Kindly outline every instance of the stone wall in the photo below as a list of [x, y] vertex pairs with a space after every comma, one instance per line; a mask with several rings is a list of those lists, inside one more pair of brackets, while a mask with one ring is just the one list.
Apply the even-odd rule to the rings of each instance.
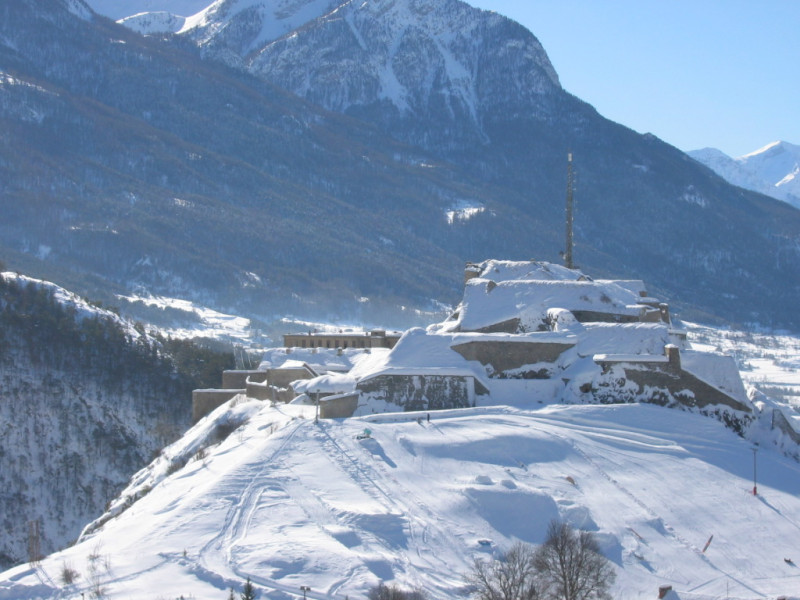
[[[554, 363], [562, 353], [574, 346], [572, 343], [500, 341], [471, 341], [466, 343], [454, 345], [450, 347], [467, 360], [480, 362], [484, 366], [491, 366], [495, 373], [493, 377], [508, 371], [518, 371], [522, 366], [544, 363]], [[519, 374], [518, 377], [525, 378], [525, 374]], [[531, 377], [536, 378], [534, 373]]]
[[246, 383], [249, 378], [252, 381], [261, 381], [263, 382], [266, 377], [266, 372], [257, 370], [225, 370], [222, 374], [222, 389], [241, 389], [246, 387]]
[[782, 412], [778, 409], [773, 409], [772, 416], [772, 425], [773, 429], [777, 428], [778, 429], [790, 437], [795, 443], [800, 444], [800, 433], [796, 431], [790, 422], [786, 418]]
[[292, 381], [303, 379], [310, 379], [315, 375], [308, 368], [302, 367], [284, 368], [268, 369], [266, 372], [266, 380], [271, 386], [279, 388], [288, 388]]
[[[605, 374], [613, 367], [623, 370], [626, 380], [632, 382], [638, 389], [631, 398], [621, 396], [620, 401], [641, 401], [667, 405], [673, 401], [690, 408], [708, 409], [717, 406], [722, 406], [747, 413], [751, 412], [750, 407], [721, 390], [711, 385], [682, 369], [679, 348], [668, 344], [665, 348], [668, 361], [652, 361], [598, 360]], [[614, 388], [630, 388], [625, 381], [618, 381], [612, 386], [606, 386], [596, 392], [602, 402], [614, 397]]]
[[410, 375], [388, 374], [374, 377], [361, 381], [355, 386], [361, 397], [366, 396], [373, 400], [382, 401], [400, 406], [406, 411], [433, 410], [470, 407], [474, 404], [475, 388], [474, 377], [453, 375]]
[[259, 400], [271, 400], [272, 398], [270, 387], [266, 381], [255, 381], [248, 379], [246, 383], [246, 394], [248, 398]]
[[647, 369], [627, 368], [623, 365], [627, 378], [639, 386], [640, 392], [648, 388], [663, 389], [668, 391], [675, 400], [689, 407], [706, 408], [713, 405], [723, 405], [738, 411], [751, 412], [748, 407], [717, 388], [710, 385], [685, 371], [671, 372], [664, 368], [654, 367]]
[[192, 391], [192, 422], [196, 423], [205, 416], [215, 409], [231, 399], [236, 395], [245, 393], [245, 389], [197, 389]]
[[348, 394], [344, 395], [333, 396], [320, 400], [319, 416], [324, 419], [337, 418], [347, 418], [352, 416], [358, 406], [359, 394]]

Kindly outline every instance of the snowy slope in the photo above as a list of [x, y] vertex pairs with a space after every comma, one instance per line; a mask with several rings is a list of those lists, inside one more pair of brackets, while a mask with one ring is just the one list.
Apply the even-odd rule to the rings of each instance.
[[708, 148], [692, 151], [688, 154], [714, 171], [732, 184], [765, 194], [781, 200], [800, 208], [800, 147], [783, 141], [771, 143], [758, 150], [734, 159], [716, 149]]
[[84, 0], [96, 13], [118, 20], [138, 14], [153, 12], [165, 12], [186, 17], [196, 14], [210, 5], [214, 0]]
[[[138, 476], [115, 506], [131, 506], [68, 549], [43, 561], [37, 569], [24, 565], [0, 575], [0, 598], [79, 597], [99, 586], [108, 598], [155, 597], [220, 598], [250, 576], [264, 598], [300, 597], [299, 586], [311, 586], [310, 598], [360, 597], [380, 580], [421, 587], [434, 599], [454, 598], [464, 586], [461, 577], [474, 557], [500, 551], [516, 540], [542, 542], [549, 519], [560, 518], [595, 533], [618, 575], [612, 596], [620, 600], [655, 597], [659, 585], [670, 583], [682, 598], [760, 598], [799, 593], [800, 573], [796, 564], [800, 523], [800, 466], [765, 447], [757, 453], [759, 496], [752, 496], [753, 456], [750, 445], [713, 420], [654, 406], [504, 406], [437, 412], [429, 423], [406, 414], [314, 423], [307, 408], [248, 402], [218, 409]], [[237, 422], [252, 415], [249, 421], [220, 444], [198, 453], [182, 468], [165, 477], [171, 462], [180, 465], [217, 429], [215, 422]], [[81, 574], [75, 583], [65, 586], [58, 578], [66, 566]], [[373, 432], [370, 440], [355, 439], [365, 427]]]

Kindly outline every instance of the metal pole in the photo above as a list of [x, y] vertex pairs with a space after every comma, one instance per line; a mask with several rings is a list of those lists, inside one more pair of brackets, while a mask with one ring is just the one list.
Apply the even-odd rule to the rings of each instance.
[[757, 495], [757, 469], [756, 456], [758, 449], [757, 443], [752, 449], [753, 453], [753, 496]]
[[572, 154], [571, 151], [568, 155], [567, 197], [566, 200], [566, 244], [564, 257], [566, 269], [574, 269], [573, 256], [573, 249], [574, 245], [573, 238], [573, 179]]
[[310, 591], [311, 588], [307, 586], [300, 586], [300, 589], [303, 593], [303, 599], [306, 600], [306, 592]]

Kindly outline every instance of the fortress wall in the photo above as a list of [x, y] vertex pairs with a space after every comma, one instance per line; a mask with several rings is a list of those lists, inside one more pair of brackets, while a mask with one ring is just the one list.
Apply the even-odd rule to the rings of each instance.
[[205, 416], [238, 394], [244, 394], [246, 389], [198, 389], [192, 391], [192, 422], [196, 423]]

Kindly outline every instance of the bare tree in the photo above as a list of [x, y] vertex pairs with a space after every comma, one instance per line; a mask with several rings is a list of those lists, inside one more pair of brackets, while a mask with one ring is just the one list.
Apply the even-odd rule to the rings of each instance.
[[608, 590], [617, 576], [606, 558], [600, 553], [598, 544], [591, 532], [577, 531], [566, 523], [555, 521], [550, 522], [546, 542], [536, 550], [533, 561], [534, 567], [548, 589], [548, 596], [562, 600], [611, 600]]
[[378, 585], [370, 589], [367, 596], [369, 600], [426, 600], [426, 595], [420, 590], [415, 590], [407, 591], [400, 588], [395, 585], [387, 586], [381, 581]]
[[487, 561], [475, 559], [472, 569], [465, 577], [467, 583], [472, 589], [473, 596], [478, 600], [538, 600], [545, 597], [542, 594], [542, 583], [534, 567], [535, 550], [532, 546], [522, 543], [517, 543], [508, 550], [501, 558]]

